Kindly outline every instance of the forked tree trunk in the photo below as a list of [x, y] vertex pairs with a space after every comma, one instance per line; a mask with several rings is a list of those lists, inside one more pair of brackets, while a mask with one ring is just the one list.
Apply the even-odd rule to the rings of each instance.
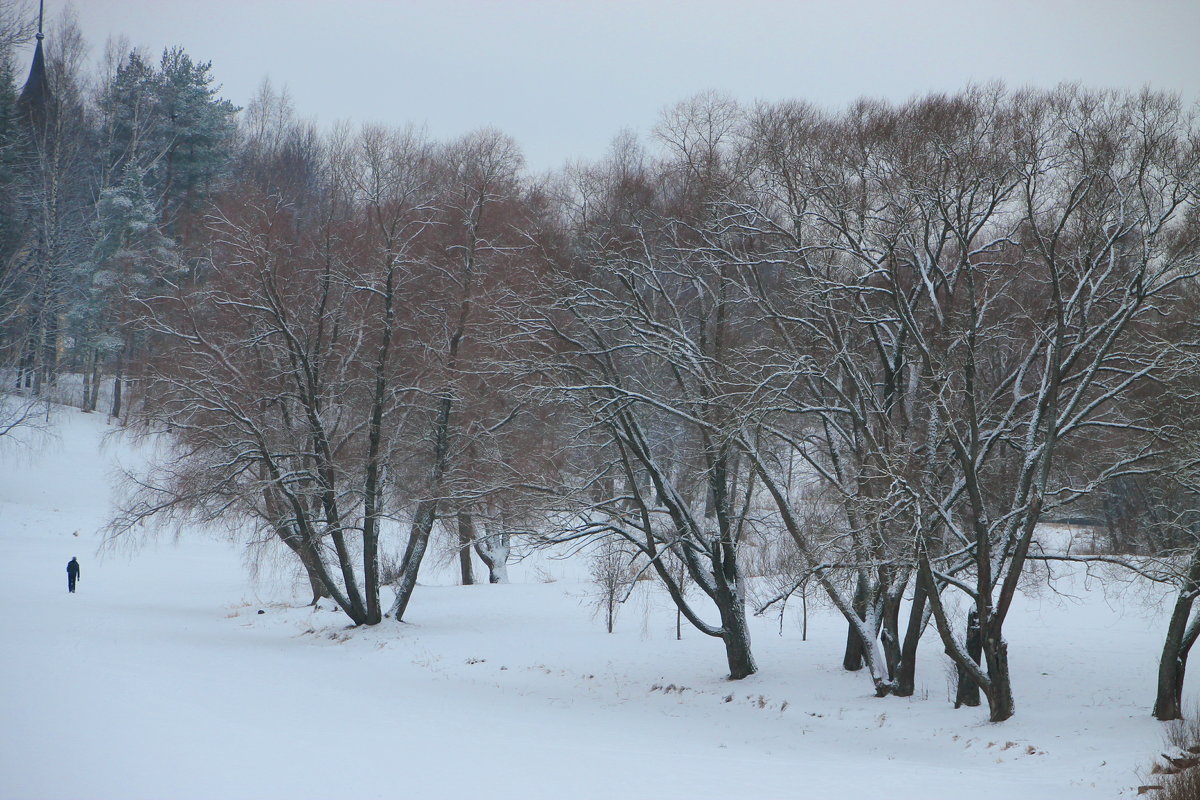
[[397, 621], [402, 621], [416, 584], [417, 577], [437, 515], [437, 500], [425, 500], [418, 504], [418, 509], [412, 527], [401, 564], [401, 572], [396, 588], [396, 597], [389, 614]]
[[481, 539], [475, 538], [475, 550], [489, 570], [489, 584], [507, 584], [509, 581], [507, 573], [507, 566], [510, 550], [508, 534], [503, 532], [494, 534], [486, 535]]
[[1156, 698], [1152, 716], [1161, 721], [1183, 719], [1182, 696], [1188, 656], [1200, 628], [1200, 617], [1188, 624], [1196, 596], [1196, 591], [1186, 588], [1178, 596], [1170, 620], [1159, 665]]
[[[845, 648], [843, 662], [843, 668], [848, 671], [857, 671], [863, 668], [863, 642], [858, 630], [854, 624], [848, 622]], [[868, 584], [861, 572], [857, 577], [854, 597], [852, 603], [853, 610], [860, 620], [866, 620], [868, 604], [870, 600]]]

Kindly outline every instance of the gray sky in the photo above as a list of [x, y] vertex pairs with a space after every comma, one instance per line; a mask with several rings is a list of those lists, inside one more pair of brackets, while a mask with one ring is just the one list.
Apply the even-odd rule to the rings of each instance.
[[[686, 2], [654, 0], [74, 0], [75, 12], [96, 56], [109, 36], [127, 36], [131, 44], [154, 52], [179, 43], [197, 60], [210, 60], [225, 97], [243, 106], [265, 76], [289, 88], [299, 114], [327, 123], [340, 120], [425, 124], [435, 137], [452, 137], [486, 124], [508, 131], [522, 146], [532, 169], [551, 168], [573, 157], [598, 158], [621, 127], [647, 133], [664, 107], [705, 89], [720, 90], [740, 100], [802, 98], [836, 108], [863, 94], [900, 100], [930, 90], [953, 90], [971, 81], [1001, 79], [1010, 85], [1050, 86], [1066, 80], [1107, 87], [1152, 87], [1181, 93], [1189, 101], [1200, 100], [1200, 0], [792, 0], [693, 0]], [[46, 0], [47, 17], [52, 19], [68, 0]]]

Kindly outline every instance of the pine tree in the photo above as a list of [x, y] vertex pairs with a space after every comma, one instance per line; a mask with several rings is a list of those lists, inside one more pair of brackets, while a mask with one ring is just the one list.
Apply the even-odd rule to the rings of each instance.
[[156, 163], [155, 178], [162, 197], [162, 214], [166, 229], [186, 242], [191, 215], [212, 192], [231, 158], [237, 108], [227, 100], [219, 98], [211, 71], [211, 62], [194, 62], [181, 48], [175, 47], [164, 51], [159, 69], [159, 108], [163, 125], [160, 134], [163, 145], [163, 157]]

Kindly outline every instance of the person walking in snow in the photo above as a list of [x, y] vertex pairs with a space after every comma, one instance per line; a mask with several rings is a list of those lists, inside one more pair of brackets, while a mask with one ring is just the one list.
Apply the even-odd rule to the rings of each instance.
[[80, 566], [75, 556], [71, 558], [66, 567], [68, 579], [68, 588], [70, 593], [75, 593], [75, 584], [80, 578]]

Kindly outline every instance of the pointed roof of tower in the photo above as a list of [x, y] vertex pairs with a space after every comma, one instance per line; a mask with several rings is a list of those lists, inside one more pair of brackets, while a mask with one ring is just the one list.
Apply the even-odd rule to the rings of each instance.
[[29, 76], [21, 92], [18, 102], [19, 107], [26, 108], [32, 113], [37, 114], [43, 111], [49, 99], [49, 93], [43, 48], [43, 21], [44, 1], [39, 7], [38, 30], [34, 55], [30, 70]]

